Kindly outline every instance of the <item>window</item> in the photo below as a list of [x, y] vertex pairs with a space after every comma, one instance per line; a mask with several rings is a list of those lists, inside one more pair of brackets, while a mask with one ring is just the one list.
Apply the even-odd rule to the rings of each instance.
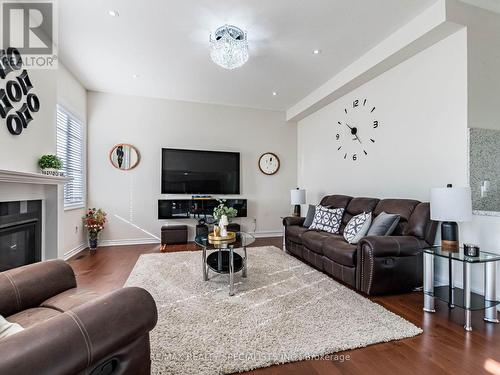
[[63, 170], [68, 178], [73, 179], [66, 183], [64, 189], [64, 204], [65, 208], [73, 208], [82, 207], [86, 204], [84, 199], [85, 193], [84, 158], [84, 140], [83, 123], [64, 108], [58, 105], [57, 108], [57, 156], [63, 161]]

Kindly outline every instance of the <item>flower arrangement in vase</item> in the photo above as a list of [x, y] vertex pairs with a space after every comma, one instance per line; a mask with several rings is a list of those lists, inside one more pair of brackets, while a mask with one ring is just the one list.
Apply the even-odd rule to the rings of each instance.
[[218, 222], [218, 227], [220, 230], [220, 237], [227, 237], [227, 226], [229, 223], [231, 218], [237, 217], [237, 210], [231, 207], [225, 206], [226, 200], [220, 199], [219, 201], [218, 199], [219, 205], [214, 208], [213, 215], [214, 219]]
[[98, 240], [99, 234], [104, 228], [107, 218], [106, 220], [107, 213], [101, 209], [89, 208], [86, 214], [83, 218], [84, 226], [87, 230], [88, 234], [89, 246], [90, 250], [95, 250], [98, 246]]

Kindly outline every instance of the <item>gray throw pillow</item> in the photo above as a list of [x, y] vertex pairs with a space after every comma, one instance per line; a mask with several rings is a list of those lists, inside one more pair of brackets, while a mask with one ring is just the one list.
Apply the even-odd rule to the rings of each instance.
[[373, 221], [368, 231], [367, 236], [388, 236], [392, 234], [396, 228], [400, 220], [400, 215], [396, 214], [389, 214], [385, 212], [381, 212]]
[[313, 205], [309, 205], [307, 213], [305, 220], [303, 224], [303, 227], [307, 227], [308, 228], [312, 225], [316, 209], [317, 208]]

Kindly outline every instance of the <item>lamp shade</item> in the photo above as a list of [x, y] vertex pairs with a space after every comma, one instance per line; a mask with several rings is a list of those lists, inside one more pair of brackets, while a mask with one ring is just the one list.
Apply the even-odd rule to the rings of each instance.
[[445, 187], [441, 188], [435, 188], [431, 189], [431, 201], [430, 203], [431, 219], [437, 221], [467, 222], [472, 220], [472, 212], [471, 189], [468, 187]]
[[291, 203], [292, 205], [296, 205], [305, 204], [306, 202], [306, 191], [303, 189], [294, 189], [292, 190], [291, 191]]

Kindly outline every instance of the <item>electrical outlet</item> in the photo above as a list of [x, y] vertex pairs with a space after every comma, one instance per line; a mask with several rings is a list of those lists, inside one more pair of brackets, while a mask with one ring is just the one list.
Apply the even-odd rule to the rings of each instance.
[[253, 218], [253, 223], [256, 224], [257, 223], [257, 219], [255, 218]]
[[75, 226], [75, 233], [78, 233], [79, 229], [79, 227], [77, 226]]

